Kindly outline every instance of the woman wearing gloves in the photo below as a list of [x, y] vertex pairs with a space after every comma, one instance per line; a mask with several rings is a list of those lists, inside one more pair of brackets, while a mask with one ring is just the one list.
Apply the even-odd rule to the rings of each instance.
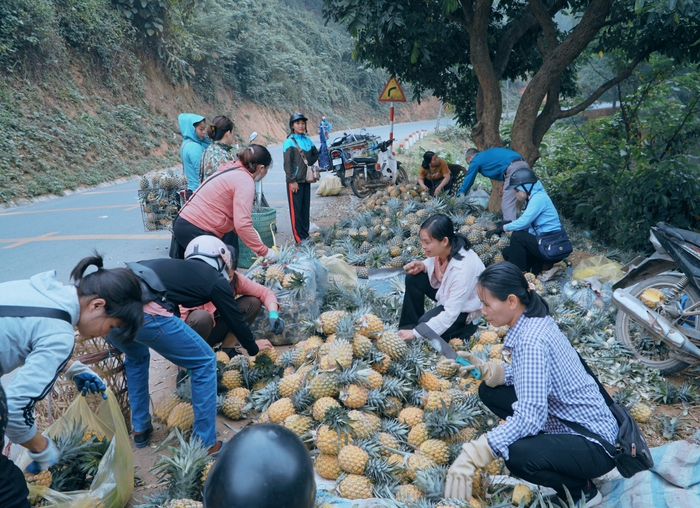
[[487, 237], [496, 234], [512, 231], [510, 245], [502, 250], [504, 259], [514, 264], [524, 272], [530, 271], [536, 275], [540, 274], [544, 268], [551, 268], [552, 263], [565, 259], [567, 253], [559, 258], [547, 259], [540, 253], [535, 232], [544, 233], [561, 230], [562, 226], [557, 212], [550, 198], [532, 170], [528, 168], [523, 168], [515, 171], [510, 178], [510, 183], [507, 190], [514, 190], [516, 201], [526, 201], [527, 205], [521, 216], [512, 222], [502, 221], [496, 223], [496, 228], [487, 232]]
[[[446, 215], [438, 214], [429, 218], [421, 225], [420, 234], [421, 244], [427, 259], [423, 261], [413, 261], [404, 266], [406, 273], [406, 288], [399, 325], [399, 335], [406, 341], [420, 336], [414, 329], [419, 323], [425, 323], [434, 331], [446, 340], [456, 337], [467, 338], [477, 330], [471, 321], [477, 316], [481, 307], [476, 290], [477, 277], [484, 269], [484, 265], [475, 252], [471, 250], [469, 242], [465, 236], [455, 232], [453, 223]], [[424, 301], [426, 296], [439, 304], [433, 309], [424, 313]]]
[[[135, 335], [142, 323], [141, 290], [138, 278], [128, 269], [102, 269], [103, 261], [99, 255], [82, 259], [70, 274], [76, 286], [60, 284], [54, 271], [40, 273], [27, 280], [13, 281], [0, 284], [0, 376], [15, 371], [12, 381], [5, 387], [8, 414], [6, 435], [11, 442], [20, 444], [29, 450], [29, 456], [34, 460], [26, 469], [35, 474], [58, 462], [58, 451], [54, 443], [37, 432], [33, 417], [35, 403], [50, 393], [57, 378], [65, 369], [65, 377], [73, 380], [81, 393], [104, 391], [105, 386], [101, 379], [82, 363], [69, 360], [74, 347], [74, 325], [83, 337], [94, 337], [108, 334], [112, 328], [119, 327], [126, 341]], [[5, 456], [0, 456], [0, 494], [6, 491], [9, 482], [25, 481], [22, 474]], [[97, 271], [84, 276], [87, 267], [96, 265]], [[12, 499], [0, 495], [0, 500]]]
[[290, 133], [283, 145], [284, 168], [286, 176], [287, 190], [293, 236], [297, 244], [309, 237], [310, 214], [311, 184], [306, 181], [307, 167], [316, 163], [320, 153], [307, 134], [307, 118], [300, 112], [292, 114], [289, 121]]
[[191, 374], [193, 408], [194, 412], [194, 433], [213, 454], [222, 446], [216, 439], [216, 398], [217, 394], [215, 354], [205, 341], [179, 318], [179, 306], [196, 307], [211, 302], [218, 310], [222, 319], [235, 334], [250, 355], [256, 355], [260, 349], [273, 348], [267, 340], [256, 340], [238, 307], [228, 282], [232, 269], [230, 249], [220, 240], [210, 235], [203, 235], [193, 240], [187, 247], [184, 260], [161, 258], [130, 263], [129, 267], [150, 287], [166, 295], [144, 305], [143, 310], [144, 323], [131, 343], [109, 334], [107, 340], [126, 354], [125, 365], [132, 416], [135, 445], [140, 448], [148, 445], [152, 429], [149, 407], [149, 380], [150, 348], [179, 367], [189, 370]]
[[[170, 258], [180, 259], [184, 258], [184, 249], [195, 238], [201, 235], [211, 235], [221, 239], [226, 233], [233, 232], [255, 253], [272, 262], [277, 261], [277, 252], [263, 243], [252, 224], [252, 210], [255, 192], [255, 182], [264, 178], [272, 164], [272, 158], [268, 149], [260, 145], [253, 144], [238, 154], [238, 161], [227, 163], [219, 167], [218, 171], [205, 180], [197, 191], [183, 207], [173, 224], [173, 234], [176, 245], [171, 244]], [[239, 245], [231, 245], [237, 251]]]
[[510, 351], [511, 365], [494, 361], [484, 362], [473, 354], [460, 352], [472, 365], [459, 371], [464, 376], [473, 367], [483, 372], [478, 395], [486, 406], [505, 422], [476, 440], [464, 444], [462, 452], [448, 470], [445, 497], [470, 499], [473, 471], [502, 456], [511, 474], [532, 483], [553, 488], [557, 493], [555, 504], [566, 498], [566, 489], [579, 507], [597, 506], [601, 497], [591, 479], [601, 476], [615, 467], [615, 463], [599, 442], [577, 434], [561, 420], [575, 422], [610, 442], [615, 442], [618, 432], [618, 425], [597, 382], [588, 372], [577, 353], [552, 319], [546, 302], [529, 286], [519, 267], [507, 262], [490, 265], [479, 277], [478, 293], [483, 305], [482, 314], [495, 327], [508, 325], [510, 329], [504, 340], [503, 349]]

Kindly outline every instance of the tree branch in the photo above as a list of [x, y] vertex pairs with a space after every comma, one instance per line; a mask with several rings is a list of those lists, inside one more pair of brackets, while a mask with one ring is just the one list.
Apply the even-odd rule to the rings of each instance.
[[559, 44], [556, 28], [555, 24], [549, 12], [540, 0], [528, 0], [529, 6], [542, 29], [543, 33], [544, 33], [547, 45], [547, 52], [545, 55], [555, 49]]
[[556, 119], [568, 118], [577, 114], [584, 110], [594, 102], [607, 91], [611, 88], [629, 77], [639, 63], [647, 57], [646, 53], [639, 55], [619, 74], [602, 85], [591, 94], [586, 100], [571, 108], [560, 111]]
[[700, 97], [695, 97], [694, 102], [690, 106], [686, 115], [682, 122], [678, 126], [678, 127], [672, 136], [668, 141], [661, 155], [660, 159], [662, 159], [670, 149], [673, 141], [679, 133], [692, 114], [694, 110], [696, 105], [700, 102]]

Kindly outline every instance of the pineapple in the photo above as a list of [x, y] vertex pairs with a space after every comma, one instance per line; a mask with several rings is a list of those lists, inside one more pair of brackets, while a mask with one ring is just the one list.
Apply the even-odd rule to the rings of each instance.
[[243, 418], [245, 414], [245, 409], [247, 404], [246, 399], [231, 395], [228, 395], [225, 399], [223, 403], [221, 411], [228, 418], [234, 420], [239, 420]]
[[423, 495], [421, 490], [414, 485], [401, 485], [396, 492], [395, 496], [397, 501], [403, 503], [415, 503], [423, 499]]
[[145, 175], [141, 177], [140, 182], [140, 187], [142, 190], [146, 190], [149, 189], [150, 185], [150, 183], [147, 177]]
[[341, 468], [347, 473], [360, 475], [364, 473], [366, 463], [370, 456], [364, 450], [357, 446], [353, 445], [346, 445], [339, 450], [338, 457], [338, 462]]
[[365, 388], [354, 384], [350, 384], [341, 391], [339, 397], [341, 401], [346, 407], [355, 409], [360, 408], [366, 404], [367, 400], [368, 390]]
[[335, 310], [333, 311], [328, 311], [321, 314], [319, 318], [321, 324], [321, 328], [323, 332], [326, 336], [336, 333], [336, 329], [339, 322], [341, 318], [347, 314], [346, 311], [340, 310]]
[[380, 443], [381, 449], [380, 453], [384, 456], [389, 456], [392, 452], [389, 451], [388, 448], [394, 449], [398, 449], [399, 445], [398, 439], [394, 436], [386, 432], [379, 432], [377, 435]]
[[433, 374], [429, 372], [423, 372], [418, 379], [418, 385], [422, 387], [427, 391], [440, 390], [440, 380]]
[[337, 377], [334, 373], [322, 372], [311, 378], [309, 385], [311, 396], [318, 400], [323, 397], [334, 397], [338, 395], [339, 388], [337, 382]]
[[279, 424], [283, 423], [287, 417], [296, 413], [294, 406], [290, 398], [284, 397], [272, 403], [268, 409], [268, 411], [271, 422]]
[[216, 357], [217, 365], [220, 361], [224, 366], [228, 364], [230, 360], [229, 356], [223, 351], [217, 351], [215, 355]]
[[322, 478], [330, 480], [337, 480], [338, 478], [343, 472], [339, 464], [338, 456], [326, 454], [320, 453], [322, 454], [317, 455], [314, 463], [316, 471]]
[[266, 284], [275, 283], [275, 282], [281, 284], [285, 276], [284, 269], [281, 264], [274, 264], [269, 266], [265, 274]]
[[421, 444], [429, 439], [427, 425], [424, 423], [420, 423], [413, 426], [410, 430], [407, 439], [407, 443], [414, 448], [420, 448]]
[[378, 339], [377, 338], [376, 345], [380, 352], [384, 353], [394, 360], [401, 359], [406, 353], [407, 347], [405, 341], [399, 337], [397, 333], [390, 331], [384, 331]]
[[190, 499], [170, 499], [162, 505], [162, 508], [203, 508], [203, 502], [197, 501]]
[[243, 385], [243, 377], [240, 371], [235, 369], [229, 369], [224, 372], [221, 378], [221, 384], [228, 390], [244, 386]]
[[196, 503], [192, 499], [201, 498], [202, 479], [204, 475], [205, 468], [212, 463], [208, 453], [208, 448], [202, 445], [199, 439], [184, 439], [180, 432], [176, 430], [176, 435], [180, 446], [165, 446], [170, 456], [161, 455], [153, 467], [155, 474], [159, 481], [159, 485], [165, 485], [165, 499], [170, 499], [169, 503], [161, 506], [185, 507], [190, 506], [203, 506], [192, 504], [176, 504], [180, 503]]
[[483, 330], [479, 335], [478, 340], [480, 344], [486, 345], [495, 344], [498, 342], [499, 336], [497, 332], [489, 330]]
[[646, 403], [638, 402], [632, 406], [630, 410], [630, 413], [635, 420], [640, 423], [648, 423], [652, 414], [652, 410]]
[[431, 468], [436, 466], [435, 461], [429, 457], [425, 455], [412, 454], [407, 457], [406, 462], [406, 472], [408, 477], [412, 480], [416, 480], [416, 472]]
[[338, 364], [347, 369], [352, 363], [353, 357], [353, 346], [351, 342], [344, 339], [337, 339], [330, 345], [329, 357], [333, 362]]
[[400, 411], [398, 418], [399, 422], [412, 427], [423, 422], [423, 410], [413, 407], [407, 407]]
[[338, 485], [338, 490], [341, 496], [348, 499], [368, 499], [373, 497], [372, 484], [369, 478], [360, 475], [348, 474]]
[[525, 484], [520, 483], [515, 486], [512, 495], [512, 504], [518, 506], [522, 504], [524, 506], [529, 505], [532, 501], [533, 495], [531, 489]]
[[457, 338], [453, 338], [448, 342], [451, 347], [456, 350], [462, 349], [464, 346], [464, 341], [461, 339]]
[[439, 465], [443, 465], [448, 463], [450, 458], [450, 452], [447, 443], [438, 439], [427, 439], [419, 446], [419, 454], [430, 457], [433, 460]]
[[324, 421], [326, 412], [330, 407], [340, 407], [340, 405], [334, 398], [330, 397], [321, 397], [314, 403], [312, 411], [313, 417], [316, 421], [320, 422]]
[[372, 342], [369, 338], [364, 335], [358, 333], [354, 335], [352, 341], [353, 351], [353, 355], [357, 358], [364, 358], [369, 352], [372, 347]]
[[373, 419], [374, 415], [356, 410], [348, 411], [348, 416], [350, 419], [350, 425], [352, 428], [356, 437], [360, 439], [365, 439], [369, 437], [378, 430], [378, 426]]
[[249, 389], [243, 387], [239, 387], [228, 391], [226, 396], [233, 396], [241, 398], [246, 399], [250, 393], [251, 393]]
[[368, 337], [373, 338], [377, 336], [377, 334], [381, 333], [384, 327], [384, 325], [381, 319], [375, 315], [370, 313], [365, 313], [362, 317], [361, 324], [357, 332]]
[[445, 378], [449, 378], [455, 375], [458, 369], [450, 363], [440, 363], [444, 360], [448, 360], [444, 357], [441, 357], [436, 366], [436, 371], [438, 375]]
[[301, 436], [307, 433], [311, 429], [313, 422], [311, 418], [307, 416], [295, 414], [287, 417], [284, 421], [284, 426], [291, 430], [297, 435]]
[[168, 428], [176, 428], [182, 431], [186, 431], [192, 428], [194, 421], [194, 413], [192, 404], [188, 402], [181, 402], [175, 406], [169, 415], [167, 421]]
[[333, 429], [330, 426], [323, 424], [316, 429], [315, 444], [317, 449], [321, 451], [321, 453], [332, 455], [337, 455], [344, 444], [351, 443], [352, 439], [347, 433], [343, 433]]
[[369, 389], [376, 390], [381, 388], [384, 380], [383, 376], [375, 370], [369, 369], [364, 379], [365, 384], [367, 385]]
[[450, 405], [451, 399], [449, 393], [438, 391], [430, 391], [425, 398], [424, 403], [424, 409], [427, 411], [431, 411], [436, 410], [440, 408], [444, 405]]
[[489, 357], [492, 359], [497, 360], [501, 360], [502, 358], [502, 351], [503, 345], [501, 344], [494, 344], [489, 350]]
[[[43, 499], [42, 495], [44, 491], [50, 487], [52, 482], [52, 474], [48, 469], [35, 475], [27, 472], [24, 473], [25, 480], [30, 490], [29, 500], [32, 506], [39, 504]], [[34, 486], [39, 488], [31, 488]]]
[[280, 380], [278, 386], [278, 390], [281, 397], [290, 397], [297, 391], [302, 387], [303, 379], [300, 374], [293, 374], [282, 377]]
[[666, 298], [665, 294], [660, 290], [656, 288], [646, 288], [642, 293], [639, 298], [645, 306], [654, 309], [661, 305], [665, 302]]
[[208, 462], [204, 468], [200, 478], [203, 487], [206, 482], [206, 480], [211, 469], [215, 462], [214, 460]]

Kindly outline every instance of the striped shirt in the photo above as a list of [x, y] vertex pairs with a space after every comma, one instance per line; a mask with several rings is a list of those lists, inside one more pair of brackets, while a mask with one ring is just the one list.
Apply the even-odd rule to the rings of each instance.
[[[529, 318], [523, 315], [508, 333], [502, 349], [510, 351], [511, 365], [505, 365], [506, 377], [505, 385], [514, 385], [517, 400], [513, 405], [514, 414], [503, 423], [487, 434], [487, 440], [494, 454], [507, 460], [509, 456], [508, 447], [517, 440], [543, 432], [547, 434], [578, 434], [563, 423], [558, 418], [576, 422], [614, 444], [619, 429], [617, 422], [605, 402], [594, 379], [587, 374], [575, 350], [551, 317]], [[596, 440], [587, 438], [598, 445]]]

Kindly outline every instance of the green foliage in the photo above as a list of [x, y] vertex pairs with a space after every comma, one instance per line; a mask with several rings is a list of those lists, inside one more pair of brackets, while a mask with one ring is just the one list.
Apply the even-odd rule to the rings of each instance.
[[55, 13], [52, 0], [3, 0], [0, 4], [0, 64], [9, 71], [24, 57], [33, 54], [39, 54], [46, 57], [52, 52], [52, 42], [57, 38]]
[[657, 222], [663, 221], [684, 229], [700, 229], [700, 166], [691, 163], [700, 146], [700, 68], [675, 69], [666, 59], [654, 60], [635, 78], [639, 84], [630, 95], [623, 97], [621, 110], [613, 117], [601, 118], [578, 126], [573, 122], [553, 133], [547, 138], [548, 147], [538, 165], [538, 169], [558, 210], [580, 226], [594, 231], [602, 241], [632, 249], [648, 249], [648, 229]]

